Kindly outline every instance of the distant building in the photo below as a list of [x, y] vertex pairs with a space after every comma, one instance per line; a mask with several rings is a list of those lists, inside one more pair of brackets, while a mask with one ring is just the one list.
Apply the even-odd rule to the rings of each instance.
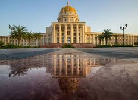
[[[52, 22], [52, 25], [50, 27], [46, 27], [46, 33], [41, 33], [42, 36], [40, 40], [35, 40], [37, 39], [32, 40], [31, 44], [32, 46], [45, 45], [51, 43], [61, 44], [68, 43], [73, 43], [77, 44], [84, 43], [90, 43], [96, 45], [100, 44], [98, 39], [97, 37], [102, 33], [92, 32], [90, 27], [86, 25], [86, 22], [81, 22], [79, 19], [79, 15], [77, 13], [76, 9], [70, 6], [68, 2], [67, 5], [61, 9], [61, 11], [59, 13], [58, 19], [57, 17], [58, 22]], [[123, 42], [123, 37], [122, 33], [115, 33], [108, 42], [108, 44], [112, 45], [117, 44], [121, 45]], [[128, 45], [134, 45], [135, 42], [138, 42], [138, 35], [134, 34], [125, 34], [125, 44]], [[6, 44], [12, 42], [12, 39], [8, 36], [0, 36], [0, 40], [4, 42]], [[22, 45], [26, 46], [29, 45], [28, 41], [23, 39], [22, 41]], [[18, 41], [14, 39], [13, 42], [16, 46], [18, 43]], [[102, 42], [101, 40], [101, 45], [105, 45], [105, 38]]]

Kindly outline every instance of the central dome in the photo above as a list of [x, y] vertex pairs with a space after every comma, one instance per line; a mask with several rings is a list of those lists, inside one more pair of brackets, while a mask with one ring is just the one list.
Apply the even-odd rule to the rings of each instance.
[[59, 12], [58, 22], [78, 22], [79, 20], [79, 18], [77, 12], [75, 8], [69, 5], [69, 2], [67, 2], [67, 5], [61, 9], [60, 14]]
[[76, 13], [76, 9], [72, 7], [67, 5], [68, 6], [63, 7], [61, 10], [61, 12], [72, 12]]

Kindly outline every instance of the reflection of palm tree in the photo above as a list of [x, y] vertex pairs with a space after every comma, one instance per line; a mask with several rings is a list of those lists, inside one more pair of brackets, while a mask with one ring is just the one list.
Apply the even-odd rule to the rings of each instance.
[[11, 73], [10, 71], [9, 76], [10, 78], [13, 73], [13, 76], [23, 76], [28, 73], [25, 73], [28, 71], [27, 67], [15, 66], [11, 66]]

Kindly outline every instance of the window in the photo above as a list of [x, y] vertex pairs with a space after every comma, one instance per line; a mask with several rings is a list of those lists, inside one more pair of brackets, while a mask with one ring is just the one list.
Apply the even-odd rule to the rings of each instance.
[[73, 18], [71, 18], [70, 21], [73, 21]]
[[65, 19], [65, 23], [66, 21], [68, 19]]
[[67, 43], [71, 43], [71, 39], [69, 38], [67, 38]]
[[70, 31], [67, 31], [67, 35], [70, 35]]
[[64, 37], [62, 37], [62, 43], [64, 43]]
[[62, 36], [64, 36], [64, 33], [62, 33]]
[[59, 36], [59, 33], [57, 33], [57, 36]]

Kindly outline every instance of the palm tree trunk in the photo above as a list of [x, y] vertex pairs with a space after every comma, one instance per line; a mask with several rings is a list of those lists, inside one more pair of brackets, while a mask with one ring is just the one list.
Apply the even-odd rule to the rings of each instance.
[[30, 45], [30, 38], [29, 40], [29, 47]]
[[117, 37], [115, 37], [115, 45], [117, 45], [118, 44]]
[[18, 39], [18, 46], [20, 46], [20, 39]]
[[105, 38], [106, 44], [107, 47], [108, 39], [109, 38]]

